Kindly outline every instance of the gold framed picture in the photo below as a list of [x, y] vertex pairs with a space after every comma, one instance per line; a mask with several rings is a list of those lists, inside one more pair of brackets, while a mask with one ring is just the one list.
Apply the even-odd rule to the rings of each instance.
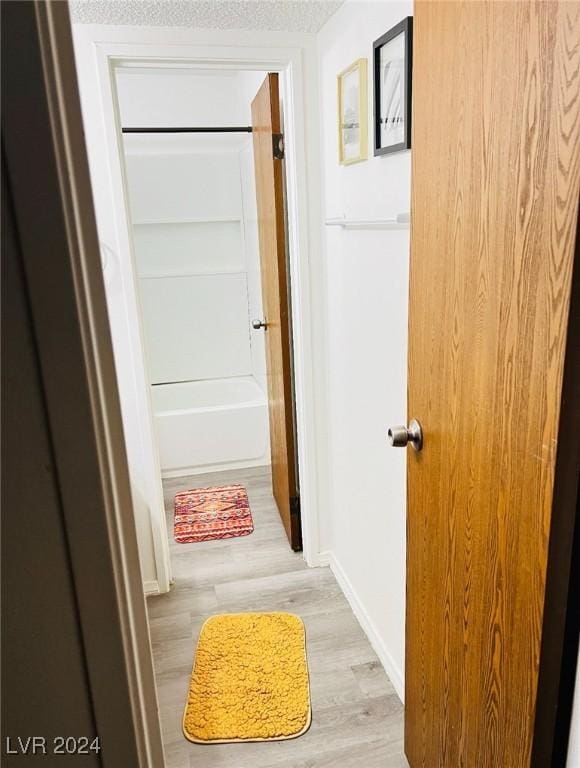
[[345, 165], [358, 162], [368, 159], [368, 102], [367, 79], [367, 59], [362, 58], [357, 60], [338, 75], [339, 163]]

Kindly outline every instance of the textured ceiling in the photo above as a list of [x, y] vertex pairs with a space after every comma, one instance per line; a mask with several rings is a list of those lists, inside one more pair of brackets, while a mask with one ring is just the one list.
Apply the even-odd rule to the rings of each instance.
[[334, 12], [343, 4], [344, 0], [72, 0], [70, 4], [72, 23], [159, 26], [195, 27], [209, 29], [238, 30], [262, 30], [296, 32], [317, 32]]

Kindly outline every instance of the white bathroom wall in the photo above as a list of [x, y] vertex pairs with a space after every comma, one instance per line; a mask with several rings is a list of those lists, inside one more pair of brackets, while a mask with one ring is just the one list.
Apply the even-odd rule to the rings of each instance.
[[199, 70], [195, 77], [191, 77], [191, 69], [174, 67], [148, 69], [146, 73], [137, 69], [127, 68], [117, 73], [117, 85], [122, 122], [123, 126], [162, 126], [237, 125], [243, 113], [239, 104], [237, 71], [233, 70]]
[[[403, 696], [405, 600], [405, 453], [387, 446], [386, 427], [406, 421], [407, 318], [409, 230], [348, 230], [326, 226], [324, 240], [326, 273], [329, 457], [331, 472], [331, 499], [322, 522], [321, 539], [331, 565], [398, 691]], [[318, 34], [319, 74], [320, 78], [323, 209], [326, 218], [385, 219], [410, 210], [410, 151], [376, 158], [372, 156], [372, 42], [412, 11], [412, 2], [347, 2], [341, 7]], [[337, 74], [360, 57], [369, 59], [369, 160], [353, 165], [338, 165], [337, 97]]]
[[251, 125], [251, 104], [264, 80], [267, 76], [267, 72], [255, 70], [257, 71], [241, 71], [237, 73], [237, 78], [236, 89], [238, 94], [238, 98], [240, 111], [240, 119], [243, 125]]

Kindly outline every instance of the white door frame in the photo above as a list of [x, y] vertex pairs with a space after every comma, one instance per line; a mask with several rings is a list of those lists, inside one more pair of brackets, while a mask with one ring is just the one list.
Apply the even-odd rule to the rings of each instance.
[[[162, 502], [161, 474], [154, 437], [153, 413], [146, 373], [135, 263], [133, 251], [124, 172], [122, 137], [114, 71], [119, 67], [182, 66], [200, 68], [261, 70], [279, 73], [284, 98], [285, 165], [287, 188], [288, 238], [292, 299], [292, 320], [298, 451], [304, 558], [309, 566], [320, 566], [318, 502], [314, 400], [314, 374], [312, 344], [312, 314], [309, 261], [309, 220], [305, 112], [305, 86], [302, 45], [265, 45], [263, 34], [236, 34], [195, 30], [78, 25], [74, 27], [75, 46], [85, 121], [88, 115], [100, 115], [101, 124], [89, 127], [102, 133], [94, 143], [88, 135], [88, 149], [92, 167], [100, 162], [107, 166], [114, 212], [118, 259], [131, 265], [125, 273], [126, 321], [132, 330], [133, 344], [138, 346], [132, 359], [135, 388], [133, 394], [141, 413], [146, 415], [140, 438], [153, 462], [150, 466], [157, 488], [151, 487], [152, 505]], [[162, 513], [156, 526], [152, 520], [154, 551], [160, 593], [169, 589], [170, 569], [165, 519]], [[204, 44], [213, 36], [239, 42], [240, 38], [253, 39], [252, 45]], [[100, 226], [99, 200], [94, 199]], [[312, 113], [310, 131], [317, 131]], [[291, 36], [278, 36], [284, 42]], [[92, 101], [87, 110], [87, 97]]]

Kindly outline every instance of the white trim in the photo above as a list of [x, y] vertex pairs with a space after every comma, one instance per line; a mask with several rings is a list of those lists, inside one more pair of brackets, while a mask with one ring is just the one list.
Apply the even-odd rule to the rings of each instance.
[[[128, 216], [122, 196], [122, 137], [115, 100], [114, 66], [146, 67], [153, 59], [156, 66], [166, 64], [205, 68], [260, 70], [280, 73], [285, 113], [285, 138], [290, 274], [293, 288], [292, 311], [297, 427], [304, 556], [308, 565], [319, 565], [319, 531], [314, 394], [314, 379], [309, 251], [310, 237], [318, 235], [319, 223], [311, 213], [313, 201], [309, 203], [307, 169], [307, 143], [310, 152], [319, 145], [316, 114], [317, 102], [313, 92], [306, 98], [307, 87], [303, 69], [303, 58], [306, 48], [315, 58], [315, 35], [276, 33], [245, 33], [220, 31], [76, 25], [74, 29], [77, 54], [84, 56], [84, 71], [96, 68], [101, 112], [110, 155], [102, 160], [108, 164], [116, 211], [116, 226], [121, 253], [130, 253]], [[155, 554], [160, 572], [166, 570], [166, 582], [170, 577], [159, 540], [160, 531], [154, 531]], [[144, 353], [142, 349], [133, 362], [135, 380], [144, 380]], [[147, 415], [147, 432], [152, 435], [152, 411], [148, 396], [141, 404]], [[133, 266], [133, 283], [125, 288], [132, 293], [131, 302], [136, 302], [136, 271]], [[128, 322], [134, 326], [140, 319], [134, 314], [129, 314]], [[99, 99], [96, 91], [90, 99]]]
[[[126, 181], [124, 175], [124, 165], [121, 161], [122, 135], [118, 129], [119, 119], [113, 75], [106, 52], [101, 56], [97, 47], [88, 38], [75, 50], [87, 140], [87, 146], [92, 172], [97, 168], [99, 173], [107, 176], [109, 199], [103, 203], [102, 196], [94, 195], [94, 200], [100, 236], [104, 225], [109, 242], [102, 242], [101, 246], [114, 257], [111, 268], [119, 268], [123, 285], [122, 302], [117, 299], [117, 313], [109, 318], [113, 332], [129, 340], [127, 365], [132, 371], [132, 392], [120, 391], [122, 407], [124, 401], [137, 411], [138, 419], [133, 416], [134, 432], [128, 434], [126, 418], [128, 414], [123, 411], [126, 439], [130, 438], [135, 452], [138, 445], [139, 457], [128, 455], [132, 479], [133, 503], [149, 511], [150, 529], [156, 580], [162, 593], [168, 591], [171, 583], [171, 573], [160, 467], [156, 443], [154, 437], [153, 412], [149, 387], [144, 380], [145, 356], [142, 327], [138, 310], [138, 295], [133, 289], [136, 279], [136, 270], [132, 247], [131, 231], [127, 223]], [[136, 486], [134, 473], [139, 476], [141, 488]]]
[[148, 381], [143, 322], [138, 287], [138, 275], [129, 210], [128, 183], [124, 158], [123, 139], [114, 70], [108, 58], [101, 61], [100, 76], [101, 97], [108, 108], [103, 110], [103, 118], [107, 135], [107, 146], [111, 175], [116, 229], [120, 252], [125, 252], [129, 256], [130, 271], [127, 275], [128, 279], [124, 286], [125, 298], [130, 298], [127, 307], [127, 324], [134, 323], [135, 347], [133, 354], [135, 393], [144, 417], [140, 420], [142, 452], [149, 460], [149, 504], [160, 511], [158, 515], [151, 515], [151, 529], [158, 589], [161, 594], [169, 591], [172, 577], [164, 499], [161, 477], [161, 469], [155, 431], [151, 388]]
[[331, 551], [326, 550], [319, 553], [319, 567], [329, 567], [331, 563], [332, 555]]
[[329, 566], [359, 623], [377, 655], [386, 673], [393, 685], [400, 699], [404, 703], [404, 672], [398, 667], [365, 609], [363, 604], [340, 563], [332, 551], [320, 552], [320, 563]]
[[158, 581], [154, 580], [148, 580], [143, 583], [143, 587], [146, 598], [147, 597], [161, 594], [161, 590], [160, 590]]

